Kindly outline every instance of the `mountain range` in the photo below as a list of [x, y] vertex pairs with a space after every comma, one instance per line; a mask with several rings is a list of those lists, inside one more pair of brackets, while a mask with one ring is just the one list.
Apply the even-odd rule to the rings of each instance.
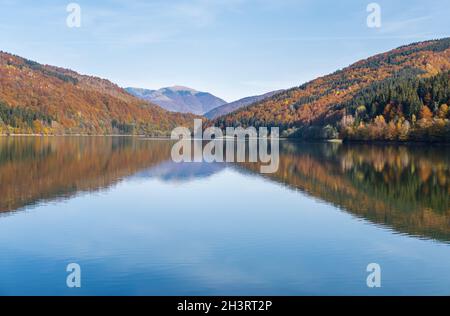
[[407, 45], [357, 62], [343, 69], [290, 89], [244, 99], [228, 104], [223, 100], [210, 94], [179, 86], [157, 90], [133, 89], [123, 89], [108, 80], [79, 74], [75, 71], [42, 64], [4, 52], [0, 52], [0, 134], [144, 134], [152, 136], [168, 135], [175, 126], [191, 126], [193, 118], [201, 114], [211, 119], [208, 123], [222, 128], [230, 126], [279, 127], [282, 136], [307, 139], [328, 139], [337, 138], [362, 141], [373, 140], [406, 141], [411, 140], [450, 141], [450, 37]]
[[151, 90], [139, 88], [126, 88], [127, 91], [133, 95], [142, 99], [156, 104], [169, 111], [184, 113], [191, 113], [201, 115], [211, 110], [227, 103], [227, 102], [211, 94], [212, 93], [198, 91], [184, 86], [175, 86], [173, 87], [168, 87], [157, 90]]
[[284, 90], [280, 90], [271, 92], [262, 95], [247, 97], [228, 103], [222, 99], [207, 92], [200, 92], [194, 89], [182, 86], [175, 86], [173, 87], [162, 88], [158, 90], [152, 90], [141, 88], [125, 88], [129, 93], [139, 98], [156, 104], [169, 111], [184, 113], [190, 113], [203, 116], [209, 119], [213, 119], [232, 112], [238, 109], [263, 100]]

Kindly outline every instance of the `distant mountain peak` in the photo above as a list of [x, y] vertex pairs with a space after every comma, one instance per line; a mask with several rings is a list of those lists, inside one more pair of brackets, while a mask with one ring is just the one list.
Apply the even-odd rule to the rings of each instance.
[[285, 90], [276, 90], [278, 91], [273, 91], [262, 95], [252, 96], [246, 97], [230, 103], [225, 104], [219, 107], [215, 108], [208, 112], [203, 115], [209, 119], [214, 119], [220, 116], [228, 114], [250, 105], [254, 103], [262, 101], [284, 91]]
[[142, 99], [156, 104], [169, 111], [185, 113], [191, 113], [201, 115], [227, 103], [227, 102], [207, 92], [203, 92], [184, 86], [176, 85], [174, 86], [161, 88], [157, 90], [153, 90], [138, 88], [127, 88], [126, 90], [133, 95]]
[[200, 92], [196, 90], [185, 86], [180, 85], [177, 85], [169, 87], [159, 89], [158, 91], [165, 90], [169, 90], [178, 92], [181, 91], [186, 91], [190, 92], [194, 94], [198, 93]]

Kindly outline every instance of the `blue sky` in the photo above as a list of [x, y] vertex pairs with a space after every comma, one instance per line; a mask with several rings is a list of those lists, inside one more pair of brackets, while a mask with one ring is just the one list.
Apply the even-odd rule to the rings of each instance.
[[[69, 68], [82, 73], [106, 78], [124, 87], [131, 86], [155, 89], [166, 86], [183, 85], [212, 93], [229, 101], [278, 89], [292, 87], [346, 66], [360, 59], [412, 42], [449, 36], [450, 24], [450, 6], [447, 0], [390, 0], [386, 1], [340, 0], [164, 0], [98, 0], [60, 1], [54, 0], [0, 0], [0, 49], [43, 63]], [[366, 21], [367, 17], [366, 6], [375, 1], [381, 6], [381, 28], [368, 28]], [[66, 7], [72, 1], [81, 6], [81, 28], [68, 28]]]

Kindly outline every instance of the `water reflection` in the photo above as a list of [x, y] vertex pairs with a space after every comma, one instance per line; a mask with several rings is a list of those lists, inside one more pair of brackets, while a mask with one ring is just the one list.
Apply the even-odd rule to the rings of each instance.
[[157, 178], [166, 181], [185, 181], [212, 176], [225, 168], [231, 168], [271, 181], [276, 181], [332, 204], [359, 217], [388, 226], [402, 233], [449, 242], [450, 236], [450, 148], [429, 146], [392, 146], [325, 144], [310, 144], [287, 142], [281, 142], [279, 170], [274, 174], [260, 175], [258, 164], [176, 164], [170, 160], [171, 141], [141, 140], [134, 138], [109, 138], [105, 137], [65, 138], [0, 137], [0, 212], [14, 211], [41, 201], [70, 197], [78, 192], [98, 190], [108, 187], [127, 177]]
[[[398, 146], [331, 144], [317, 144], [311, 145], [287, 142], [282, 145], [279, 171], [267, 177], [306, 192], [311, 195], [359, 216], [377, 223], [388, 225], [400, 232], [450, 242], [450, 148], [429, 146]], [[255, 167], [249, 164], [244, 164], [246, 169], [257, 171]]]
[[0, 194], [2, 198], [0, 202], [0, 212], [11, 211], [37, 202], [43, 199], [52, 199], [60, 197], [67, 197], [80, 191], [91, 191], [105, 188], [132, 174], [149, 167], [157, 165], [169, 159], [171, 144], [167, 142], [141, 142], [131, 138], [121, 137], [116, 138], [98, 137], [88, 137], [66, 138], [62, 137], [48, 138], [18, 137], [0, 137]]

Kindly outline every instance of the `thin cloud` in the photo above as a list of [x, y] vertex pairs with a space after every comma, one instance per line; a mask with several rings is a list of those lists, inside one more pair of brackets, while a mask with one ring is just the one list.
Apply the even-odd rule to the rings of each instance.
[[429, 16], [424, 16], [407, 19], [401, 20], [389, 21], [383, 22], [380, 32], [385, 34], [398, 33], [396, 32], [406, 31], [411, 32], [411, 30], [413, 30], [420, 29], [423, 24], [422, 23], [430, 20], [434, 17], [427, 15]]

